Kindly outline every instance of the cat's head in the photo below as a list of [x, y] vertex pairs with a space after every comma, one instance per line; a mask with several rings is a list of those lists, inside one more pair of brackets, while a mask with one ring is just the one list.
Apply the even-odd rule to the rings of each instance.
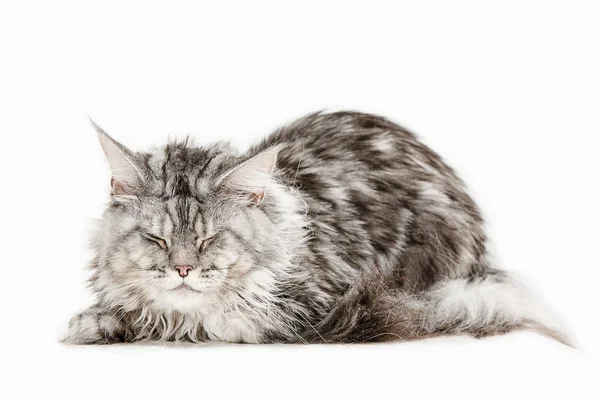
[[92, 282], [103, 304], [127, 311], [143, 307], [166, 312], [200, 313], [209, 312], [211, 307], [222, 306], [232, 299], [247, 296], [251, 293], [270, 293], [278, 278], [290, 264], [296, 246], [304, 235], [300, 199], [294, 191], [278, 183], [273, 177], [280, 146], [269, 148], [251, 157], [239, 157], [229, 146], [221, 144], [206, 148], [194, 147], [185, 142], [173, 143], [148, 153], [133, 152], [98, 129], [100, 141], [112, 173], [110, 205], [105, 212], [95, 240], [97, 254]]

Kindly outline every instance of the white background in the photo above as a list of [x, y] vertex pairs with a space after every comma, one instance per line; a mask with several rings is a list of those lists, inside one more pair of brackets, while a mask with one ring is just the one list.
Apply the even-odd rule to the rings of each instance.
[[[1, 238], [1, 398], [228, 398], [496, 398], [596, 398], [593, 379], [598, 380], [598, 262], [600, 91], [600, 14], [597, 2], [510, 1], [496, 2], [362, 2], [235, 3], [205, 4], [103, 2], [3, 2], [0, 7]], [[92, 300], [84, 285], [89, 221], [99, 216], [108, 198], [109, 173], [88, 118], [88, 114], [108, 132], [135, 150], [162, 143], [170, 136], [191, 133], [199, 144], [226, 138], [243, 148], [287, 121], [322, 108], [359, 110], [381, 114], [411, 129], [459, 171], [484, 211], [502, 265], [525, 275], [568, 322], [584, 350], [573, 350], [531, 333], [517, 333], [491, 339], [447, 338], [411, 343], [359, 346], [147, 346], [69, 347], [57, 344], [57, 335], [70, 316]]]

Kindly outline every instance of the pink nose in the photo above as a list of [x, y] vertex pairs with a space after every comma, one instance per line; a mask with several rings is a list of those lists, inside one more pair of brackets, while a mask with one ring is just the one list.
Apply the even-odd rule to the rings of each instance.
[[192, 270], [193, 268], [192, 266], [186, 265], [182, 265], [178, 266], [175, 266], [174, 269], [176, 269], [181, 277], [185, 277], [188, 275], [188, 271]]

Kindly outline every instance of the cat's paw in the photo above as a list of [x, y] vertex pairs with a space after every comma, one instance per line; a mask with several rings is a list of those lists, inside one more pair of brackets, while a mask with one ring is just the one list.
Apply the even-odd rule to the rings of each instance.
[[67, 331], [61, 339], [61, 342], [68, 344], [75, 344], [79, 345], [90, 344], [107, 344], [116, 342], [114, 334], [117, 330], [119, 323], [117, 319], [109, 315], [89, 311], [89, 310], [73, 317], [69, 322]]

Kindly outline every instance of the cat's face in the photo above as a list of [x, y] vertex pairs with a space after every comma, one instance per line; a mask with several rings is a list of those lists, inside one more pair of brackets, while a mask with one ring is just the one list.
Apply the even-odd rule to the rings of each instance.
[[276, 257], [276, 249], [272, 246], [279, 241], [273, 234], [273, 228], [269, 220], [259, 208], [250, 206], [241, 207], [233, 202], [214, 199], [212, 204], [203, 204], [191, 198], [177, 197], [165, 201], [151, 198], [140, 198], [120, 199], [106, 214], [104, 224], [105, 247], [101, 251], [105, 258], [101, 266], [107, 287], [106, 292], [111, 293], [122, 303], [129, 301], [133, 305], [144, 303], [161, 310], [198, 311], [198, 307], [208, 307], [231, 292], [243, 290], [253, 273], [269, 273], [260, 269], [269, 263], [264, 259]]
[[[130, 152], [109, 138], [101, 136], [101, 142], [109, 160], [113, 174], [111, 205], [104, 214], [101, 231], [97, 237], [98, 263], [94, 284], [105, 304], [131, 311], [142, 306], [157, 310], [190, 313], [209, 312], [211, 307], [222, 305], [229, 298], [258, 285], [270, 285], [272, 279], [269, 268], [279, 257], [282, 239], [277, 235], [277, 230], [260, 205], [265, 193], [265, 180], [273, 169], [276, 152], [261, 154], [245, 162], [218, 172], [213, 176], [193, 175], [194, 165], [187, 165], [183, 170], [179, 159], [177, 173], [168, 170], [172, 167], [161, 154], [153, 168], [152, 157], [145, 157], [146, 163], [139, 162], [140, 155]], [[181, 181], [200, 183], [180, 191]], [[170, 196], [159, 196], [166, 186], [180, 188], [170, 191]]]

